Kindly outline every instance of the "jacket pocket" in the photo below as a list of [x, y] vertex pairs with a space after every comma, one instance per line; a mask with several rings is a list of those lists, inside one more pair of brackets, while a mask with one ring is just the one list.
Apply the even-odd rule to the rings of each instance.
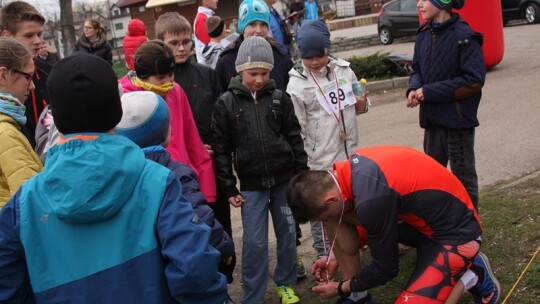
[[227, 117], [228, 122], [230, 129], [231, 132], [236, 135], [240, 134], [244, 132], [246, 128], [245, 115], [244, 111], [242, 109], [238, 109], [240, 110], [228, 114]]

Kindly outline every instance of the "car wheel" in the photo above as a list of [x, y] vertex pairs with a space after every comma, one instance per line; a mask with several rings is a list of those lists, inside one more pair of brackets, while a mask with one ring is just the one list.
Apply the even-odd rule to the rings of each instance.
[[540, 10], [538, 5], [534, 3], [529, 3], [525, 8], [524, 12], [524, 16], [528, 23], [537, 23], [539, 22], [539, 18]]
[[393, 37], [388, 27], [382, 27], [379, 31], [379, 38], [382, 44], [386, 45], [392, 43], [394, 38]]

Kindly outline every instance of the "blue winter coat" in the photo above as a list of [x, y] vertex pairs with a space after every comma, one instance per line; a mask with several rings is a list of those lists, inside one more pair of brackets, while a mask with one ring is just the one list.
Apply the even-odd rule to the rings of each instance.
[[15, 195], [0, 212], [0, 303], [222, 303], [226, 296], [226, 278], [217, 271], [220, 253], [208, 244], [211, 229], [196, 217], [191, 206], [182, 195], [182, 188], [178, 180], [170, 170], [145, 158], [140, 148], [123, 136], [102, 134], [82, 134], [90, 137], [80, 139], [75, 136], [49, 150], [46, 168], [23, 185]]
[[419, 123], [422, 128], [427, 128], [435, 126], [451, 129], [464, 129], [479, 126], [477, 112], [482, 93], [481, 89], [484, 84], [486, 72], [483, 54], [481, 47], [482, 41], [482, 35], [473, 31], [466, 22], [461, 19], [458, 14], [453, 14], [449, 20], [441, 24], [435, 25], [430, 22], [422, 24], [417, 33], [412, 65], [413, 71], [410, 77], [407, 95], [412, 90], [423, 87], [424, 93], [424, 101], [420, 103]]
[[208, 206], [206, 198], [201, 192], [199, 182], [196, 174], [190, 166], [171, 160], [170, 155], [165, 149], [160, 146], [154, 146], [142, 149], [147, 159], [149, 159], [166, 167], [175, 173], [182, 185], [183, 194], [186, 200], [190, 202], [196, 215], [211, 228], [212, 232], [210, 238], [210, 244], [220, 252], [222, 259], [234, 256], [235, 252], [234, 242], [230, 236], [224, 230], [222, 225], [214, 217], [213, 210]]

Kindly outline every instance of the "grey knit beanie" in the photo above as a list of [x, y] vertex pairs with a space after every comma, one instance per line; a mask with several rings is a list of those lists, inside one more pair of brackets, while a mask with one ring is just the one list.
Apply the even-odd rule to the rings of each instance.
[[240, 46], [235, 63], [237, 73], [248, 69], [259, 68], [267, 69], [271, 71], [273, 68], [274, 60], [273, 55], [272, 48], [268, 41], [264, 38], [256, 36], [250, 36], [243, 41]]

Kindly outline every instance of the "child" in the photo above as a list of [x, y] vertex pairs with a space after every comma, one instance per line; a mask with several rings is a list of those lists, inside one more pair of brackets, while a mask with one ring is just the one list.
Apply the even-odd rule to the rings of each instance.
[[33, 58], [35, 61], [35, 70], [32, 77], [32, 81], [35, 87], [23, 102], [26, 108], [25, 116], [28, 120], [21, 130], [26, 136], [32, 147], [36, 146], [35, 137], [35, 131], [38, 124], [40, 115], [48, 103], [47, 90], [47, 78], [52, 66], [41, 60], [36, 60], [43, 40], [43, 26], [45, 22], [45, 18], [31, 4], [21, 1], [14, 1], [2, 7], [0, 14], [0, 28], [2, 36], [11, 37], [20, 42], [33, 52]]
[[128, 28], [127, 35], [123, 38], [122, 47], [124, 51], [126, 66], [129, 70], [134, 70], [134, 60], [133, 58], [138, 48], [143, 44], [148, 41], [147, 34], [146, 26], [142, 20], [138, 19], [132, 19], [128, 24]]
[[[277, 89], [274, 81], [268, 78], [274, 63], [271, 45], [263, 37], [248, 37], [240, 47], [236, 61], [236, 70], [240, 75], [232, 79], [228, 90], [218, 99], [213, 114], [214, 146], [214, 158], [220, 187], [225, 193], [229, 203], [235, 207], [241, 207], [243, 230], [242, 269], [243, 292], [242, 303], [263, 303], [268, 277], [268, 212], [271, 212], [277, 243], [277, 265], [273, 277], [281, 303], [296, 303], [300, 301], [291, 286], [297, 279], [295, 223], [285, 197], [287, 182], [294, 174], [307, 169], [307, 159], [300, 133], [300, 127], [294, 113], [294, 109], [288, 95]], [[236, 186], [236, 178], [233, 172], [232, 156], [234, 159], [234, 167], [240, 182], [241, 195]]]
[[204, 59], [203, 64], [204, 64], [214, 69], [217, 63], [217, 61], [221, 53], [225, 49], [221, 42], [226, 35], [225, 24], [224, 20], [218, 16], [213, 16], [207, 19], [206, 28], [210, 37], [210, 42], [204, 46], [202, 53]]
[[210, 245], [219, 250], [222, 258], [221, 268], [227, 268], [234, 267], [235, 259], [235, 252], [233, 240], [223, 229], [222, 225], [214, 218], [214, 214], [200, 190], [199, 182], [194, 171], [187, 165], [171, 160], [170, 153], [164, 149], [170, 144], [170, 115], [165, 101], [157, 94], [146, 91], [138, 91], [124, 94], [121, 97], [123, 113], [122, 119], [116, 128], [117, 134], [126, 136], [143, 149], [146, 158], [154, 161], [168, 168], [175, 173], [181, 182], [183, 195], [191, 204], [195, 212], [212, 230]]
[[50, 104], [57, 128], [62, 135], [60, 143], [49, 150], [45, 169], [26, 182], [0, 212], [0, 291], [0, 303], [52, 303], [57, 302], [118, 303], [222, 303], [226, 298], [226, 279], [218, 272], [219, 252], [209, 245], [210, 228], [196, 217], [191, 206], [182, 194], [182, 186], [172, 171], [145, 158], [139, 147], [125, 137], [115, 134], [114, 128], [122, 118], [122, 108], [117, 85], [117, 77], [107, 62], [93, 55], [78, 52], [56, 62], [48, 80]]
[[198, 7], [197, 14], [193, 23], [195, 33], [194, 34], [196, 57], [198, 63], [203, 63], [202, 51], [203, 47], [210, 42], [210, 38], [206, 29], [206, 23], [207, 19], [213, 15], [218, 6], [218, 0], [197, 0], [200, 1], [200, 6]]
[[135, 91], [151, 91], [163, 97], [166, 101], [171, 114], [171, 142], [167, 149], [171, 154], [172, 159], [188, 165], [194, 169], [201, 183], [201, 190], [209, 202], [215, 201], [216, 190], [214, 172], [211, 158], [203, 144], [199, 136], [186, 95], [180, 86], [173, 82], [174, 64], [174, 56], [172, 51], [163, 41], [153, 40], [142, 45], [134, 56], [135, 66], [135, 71], [131, 71], [119, 81], [125, 93]]
[[[187, 96], [192, 114], [200, 137], [210, 156], [213, 154], [211, 143], [212, 139], [211, 124], [211, 117], [214, 104], [222, 90], [217, 78], [215, 71], [211, 68], [198, 63], [192, 62], [189, 58], [193, 43], [192, 38], [192, 29], [191, 25], [186, 18], [176, 12], [169, 12], [160, 16], [156, 22], [155, 29], [158, 39], [163, 40], [172, 50], [174, 54], [175, 65], [174, 72], [174, 79], [183, 89]], [[232, 228], [230, 216], [230, 206], [222, 196], [220, 192], [212, 197], [207, 197], [209, 204], [214, 211], [215, 215], [219, 222], [223, 225], [226, 232], [232, 237]], [[227, 275], [230, 283], [233, 279], [232, 272]], [[214, 171], [211, 178], [215, 178]], [[201, 185], [205, 181], [201, 179]]]
[[[304, 22], [298, 34], [298, 45], [301, 53], [302, 61], [289, 72], [290, 78], [287, 91], [291, 96], [297, 117], [302, 129], [301, 133], [309, 160], [308, 164], [311, 169], [322, 170], [331, 170], [334, 162], [348, 158], [352, 152], [358, 148], [357, 115], [368, 111], [367, 93], [361, 92], [357, 78], [346, 61], [329, 57], [329, 51], [331, 46], [330, 33], [324, 21], [321, 19], [313, 21], [309, 20]], [[311, 221], [311, 231], [314, 242], [313, 246], [319, 257], [326, 256], [323, 232], [321, 222]], [[344, 96], [334, 104], [335, 96]]]
[[211, 149], [210, 145], [211, 137], [211, 113], [215, 102], [222, 91], [221, 87], [218, 82], [216, 74], [214, 70], [202, 64], [191, 62], [189, 58], [193, 43], [191, 38], [192, 34], [192, 30], [191, 25], [186, 18], [176, 12], [169, 12], [160, 16], [156, 22], [155, 29], [157, 38], [167, 44], [173, 50], [175, 63], [174, 78], [175, 82], [179, 84], [185, 92], [190, 104], [193, 115], [202, 140], [211, 154]]
[[274, 80], [278, 89], [285, 91], [289, 80], [288, 73], [293, 66], [292, 60], [281, 48], [278, 42], [274, 39], [268, 37], [270, 32], [270, 10], [263, 0], [244, 0], [240, 5], [238, 11], [239, 20], [238, 25], [238, 29], [240, 34], [239, 38], [230, 45], [221, 55], [216, 66], [216, 70], [218, 77], [220, 83], [224, 89], [228, 86], [232, 78], [238, 74], [235, 68], [235, 62], [239, 48], [243, 40], [251, 36], [257, 36], [266, 38], [271, 44], [275, 64], [273, 69], [270, 74], [270, 78]]
[[25, 108], [22, 103], [27, 97], [30, 91], [35, 88], [32, 79], [34, 68], [33, 56], [26, 47], [14, 39], [6, 37], [0, 37], [0, 209], [12, 197], [22, 184], [34, 175], [42, 170], [42, 163], [33, 150], [28, 140], [21, 131], [27, 120], [25, 113]]
[[445, 167], [449, 162], [451, 170], [465, 186], [478, 211], [478, 181], [475, 165], [474, 140], [475, 136], [475, 128], [479, 125], [477, 112], [486, 75], [482, 47], [483, 36], [475, 32], [456, 14], [451, 12], [452, 8], [459, 9], [463, 7], [464, 1], [460, 0], [447, 1], [439, 0], [419, 0], [417, 6], [421, 14], [426, 21], [417, 34], [412, 65], [413, 71], [410, 77], [407, 93], [407, 107], [413, 108], [420, 105], [419, 119], [420, 125], [424, 130], [424, 151]]

